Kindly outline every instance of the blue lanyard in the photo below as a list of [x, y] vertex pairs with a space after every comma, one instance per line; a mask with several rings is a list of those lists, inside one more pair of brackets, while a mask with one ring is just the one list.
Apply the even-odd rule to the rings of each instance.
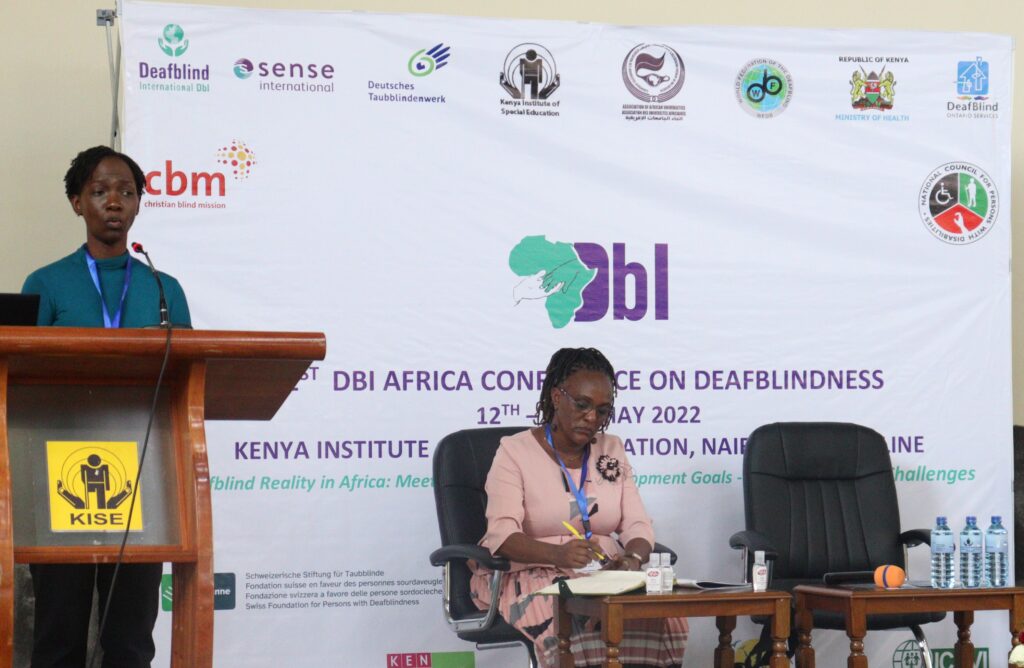
[[545, 431], [546, 438], [568, 482], [580, 513], [586, 539], [590, 539], [592, 535], [590, 524], [590, 516], [587, 504], [587, 499], [584, 488], [587, 476], [588, 463], [590, 452], [590, 445], [586, 445], [581, 465], [581, 473], [579, 485], [577, 486], [562, 459], [553, 445], [552, 433], [550, 424], [545, 424]]
[[132, 262], [130, 256], [126, 259], [126, 264], [124, 280], [124, 284], [118, 308], [113, 317], [110, 316], [109, 311], [105, 302], [100, 284], [96, 261], [86, 249], [85, 254], [88, 269], [94, 285], [99, 295], [101, 304], [104, 323], [104, 328], [119, 328], [124, 305], [130, 282]]

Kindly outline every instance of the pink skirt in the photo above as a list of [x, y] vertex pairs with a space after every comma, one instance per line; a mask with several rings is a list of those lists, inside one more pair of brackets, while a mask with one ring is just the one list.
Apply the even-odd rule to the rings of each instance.
[[[536, 655], [540, 665], [550, 668], [558, 667], [558, 639], [555, 633], [554, 610], [554, 597], [533, 593], [553, 583], [554, 578], [565, 575], [558, 568], [536, 567], [504, 574], [499, 596], [499, 612], [505, 620], [533, 641]], [[681, 666], [687, 641], [688, 627], [685, 617], [668, 619], [628, 620], [624, 623], [623, 641], [620, 645], [619, 659], [621, 663], [660, 667]], [[573, 616], [571, 650], [576, 666], [601, 666], [606, 654], [606, 648], [601, 639], [599, 620]], [[490, 573], [477, 573], [471, 579], [472, 595], [478, 607], [485, 610], [490, 604]]]

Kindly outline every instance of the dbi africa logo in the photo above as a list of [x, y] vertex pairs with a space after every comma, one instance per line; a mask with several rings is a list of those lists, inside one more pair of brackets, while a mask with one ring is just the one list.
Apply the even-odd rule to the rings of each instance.
[[[610, 304], [614, 320], [638, 321], [647, 315], [649, 302], [653, 301], [655, 320], [667, 320], [669, 315], [668, 272], [668, 244], [654, 244], [653, 300], [649, 299], [648, 269], [639, 262], [626, 260], [626, 243], [613, 243], [611, 257], [603, 245], [587, 242], [553, 242], [541, 235], [524, 237], [509, 254], [509, 267], [520, 279], [513, 289], [514, 304], [518, 305], [525, 301], [543, 301], [549, 320], [554, 328], [564, 328], [570, 321], [591, 322], [605, 318]], [[627, 278], [632, 278], [633, 294], [628, 295]], [[632, 295], [632, 306], [626, 302]]]
[[919, 193], [919, 209], [923, 222], [931, 233], [944, 242], [956, 245], [969, 244], [986, 235], [996, 222], [999, 202], [997, 192], [991, 177], [977, 166], [964, 162], [950, 162], [933, 169], [926, 179]]
[[[51, 531], [124, 531], [128, 519], [128, 508], [138, 477], [137, 443], [133, 442], [85, 442], [49, 441], [47, 445], [48, 481]], [[130, 530], [143, 530], [141, 495], [136, 500]]]
[[187, 50], [189, 46], [189, 40], [185, 38], [184, 30], [178, 24], [167, 24], [163, 30], [161, 38], [158, 39], [158, 44], [161, 50], [167, 55], [171, 57], [177, 57], [183, 55]]

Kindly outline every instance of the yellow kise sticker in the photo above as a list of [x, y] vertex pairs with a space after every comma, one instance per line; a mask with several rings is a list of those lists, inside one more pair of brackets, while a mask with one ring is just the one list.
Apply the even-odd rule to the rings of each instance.
[[[136, 442], [47, 441], [48, 481], [51, 531], [117, 532], [124, 531], [128, 518], [132, 494], [138, 478], [138, 455]], [[139, 493], [131, 519], [131, 531], [143, 530], [142, 497]]]

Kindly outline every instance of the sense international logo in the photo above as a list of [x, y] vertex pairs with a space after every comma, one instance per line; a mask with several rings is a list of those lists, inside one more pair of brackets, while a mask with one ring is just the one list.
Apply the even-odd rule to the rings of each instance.
[[926, 227], [937, 239], [955, 245], [964, 245], [974, 242], [986, 235], [992, 228], [997, 220], [999, 199], [994, 183], [990, 176], [978, 166], [964, 162], [948, 162], [934, 169], [925, 180], [919, 193], [919, 212]]
[[167, 24], [162, 31], [162, 35], [157, 41], [160, 48], [167, 56], [174, 57], [178, 57], [184, 54], [189, 48], [189, 40], [185, 38], [185, 33], [181, 26], [176, 24]]
[[737, 101], [744, 110], [755, 117], [765, 119], [774, 117], [786, 110], [792, 98], [793, 92], [793, 79], [789, 71], [782, 63], [770, 58], [757, 58], [746, 63], [737, 74], [734, 85]]
[[[46, 447], [51, 531], [82, 531], [121, 532], [126, 528], [128, 517], [128, 503], [138, 482], [138, 455], [136, 442], [48, 441]], [[140, 532], [143, 528], [142, 498], [137, 495], [129, 529]]]
[[[669, 315], [668, 270], [668, 244], [654, 244], [653, 272], [638, 261], [626, 261], [626, 243], [612, 243], [611, 258], [605, 247], [597, 243], [549, 241], [542, 235], [524, 237], [509, 253], [509, 267], [519, 279], [512, 290], [514, 306], [534, 302], [542, 302], [551, 325], [558, 330], [572, 322], [591, 322], [603, 319], [611, 308], [613, 319], [635, 321], [645, 318], [652, 302], [655, 320], [667, 320]], [[649, 299], [649, 274], [652, 278], [653, 292]], [[632, 291], [627, 285], [627, 278], [632, 278]]]
[[238, 79], [247, 79], [252, 76], [254, 70], [254, 66], [252, 62], [246, 58], [241, 58], [236, 60], [233, 67], [233, 72]]
[[442, 43], [438, 43], [429, 50], [421, 49], [412, 54], [408, 62], [407, 68], [410, 74], [417, 77], [425, 77], [447, 65], [450, 54], [451, 46], [446, 46]]

